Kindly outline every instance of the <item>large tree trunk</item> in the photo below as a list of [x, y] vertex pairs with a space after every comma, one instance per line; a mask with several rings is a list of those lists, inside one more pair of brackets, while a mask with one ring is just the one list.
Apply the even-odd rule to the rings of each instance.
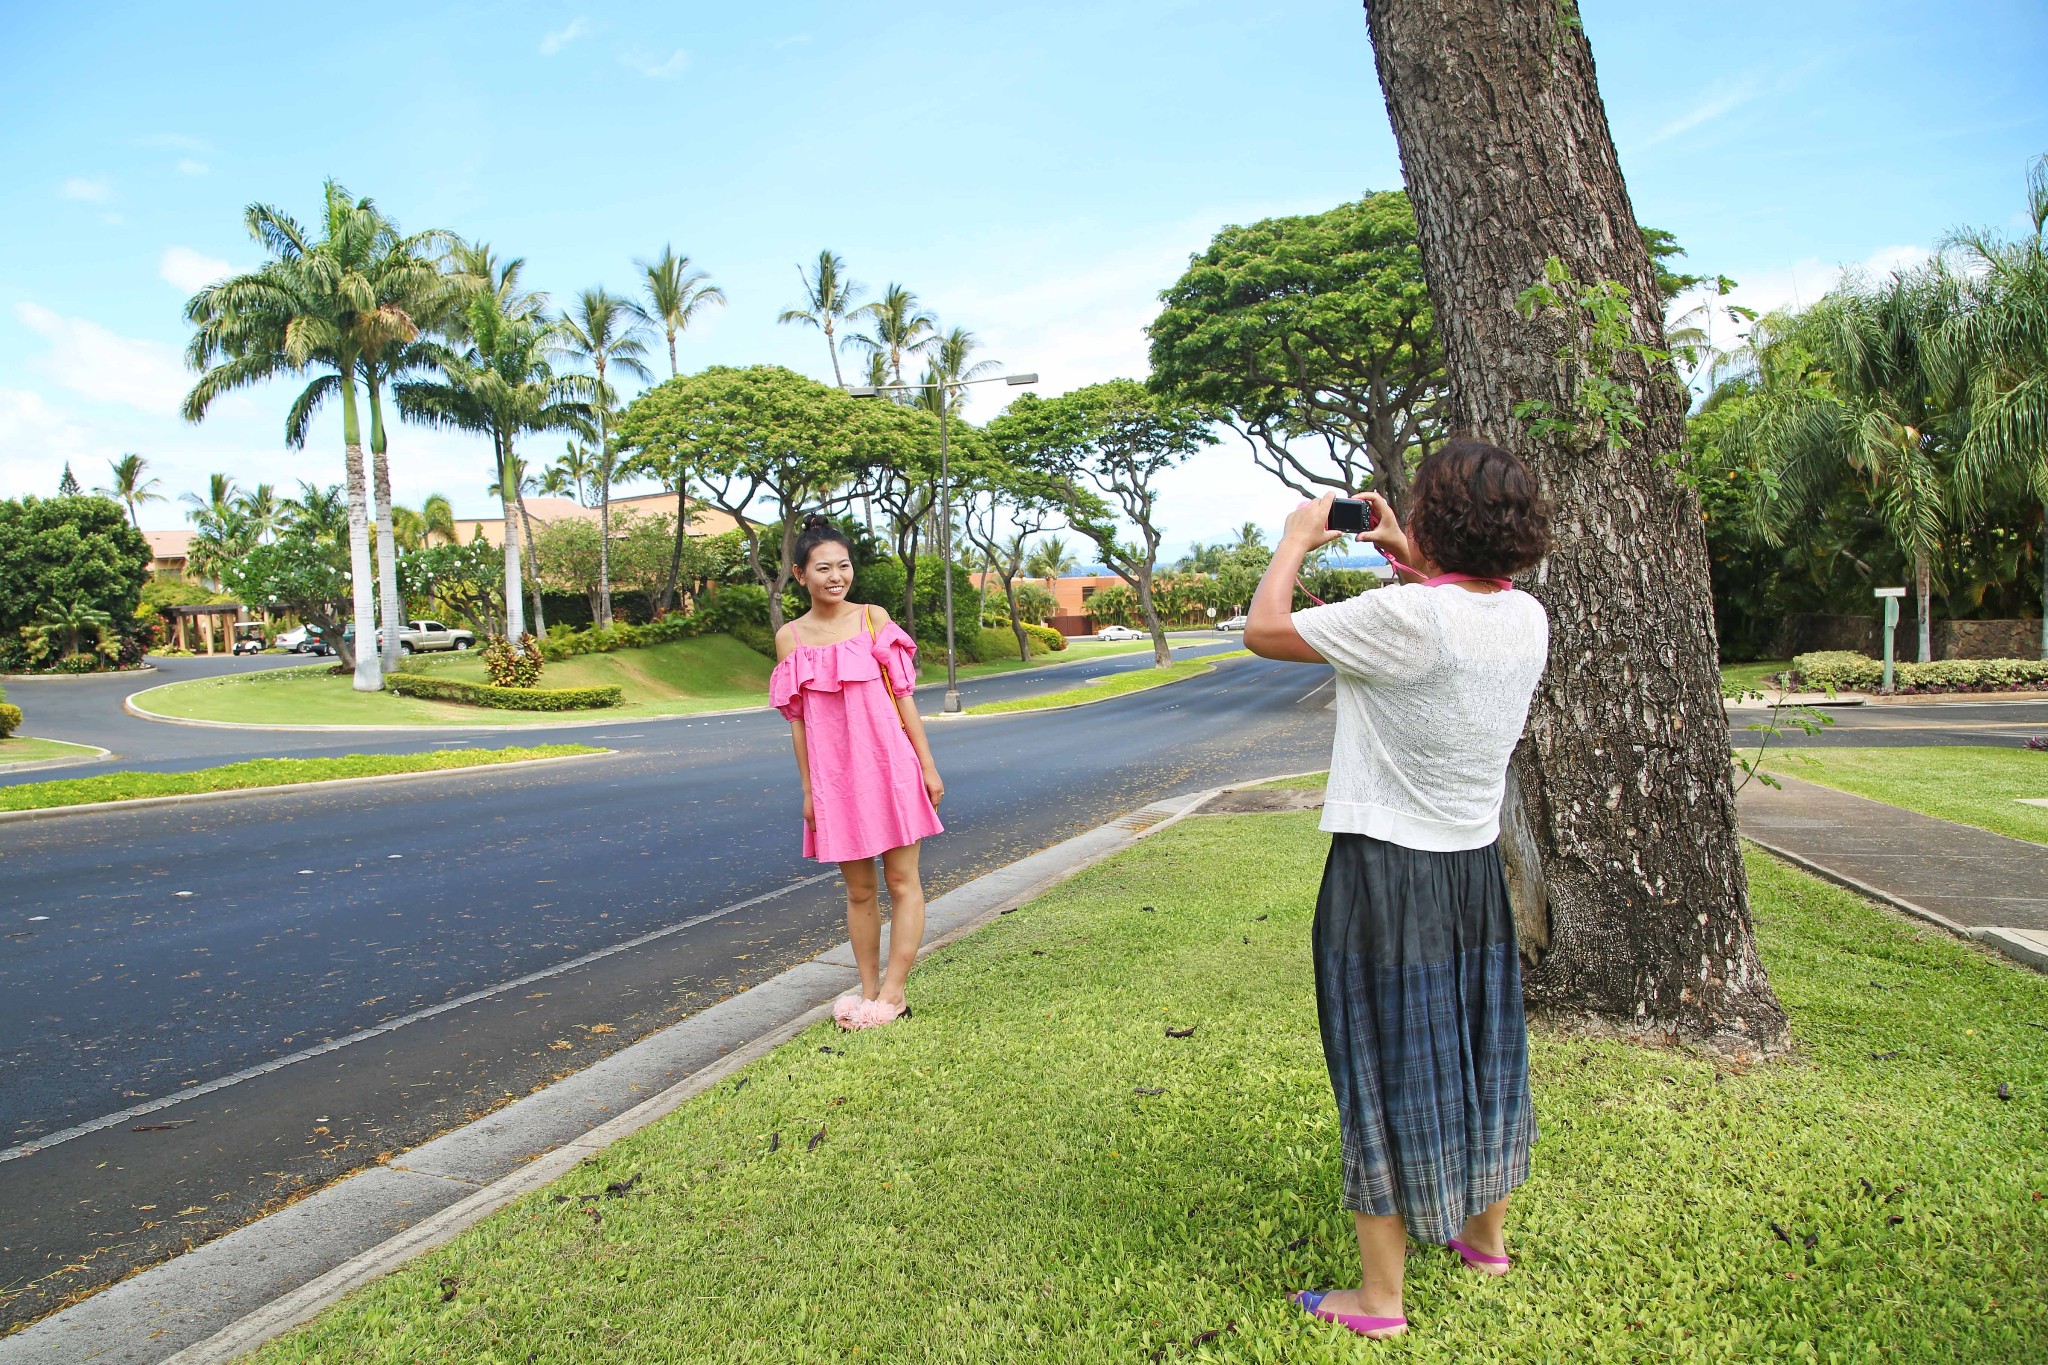
[[601, 359], [597, 366], [597, 374], [600, 408], [598, 416], [598, 469], [600, 524], [598, 603], [594, 614], [596, 627], [604, 630], [612, 625], [611, 589], [609, 563], [610, 516], [609, 493], [611, 470], [611, 456], [608, 448], [605, 415], [601, 405], [604, 401], [604, 366]]
[[1135, 589], [1142, 620], [1153, 641], [1155, 653], [1155, 666], [1163, 668], [1171, 665], [1171, 653], [1152, 593], [1150, 569], [1131, 580]]
[[384, 451], [373, 444], [372, 457], [377, 535], [377, 574], [383, 639], [380, 646], [381, 666], [387, 672], [397, 671], [402, 651], [399, 636], [404, 624], [396, 571], [397, 550], [393, 526], [392, 503], [387, 457]]
[[524, 536], [533, 612], [533, 630], [536, 635], [544, 636], [546, 632], [542, 597], [543, 587], [532, 522], [521, 489], [517, 496], [517, 507]]
[[662, 595], [661, 609], [666, 612], [677, 604], [680, 571], [689, 521], [687, 509], [687, 480], [678, 477], [676, 531], [667, 581]]
[[513, 491], [512, 466], [508, 451], [501, 444], [498, 456], [500, 493], [504, 532], [503, 541], [505, 617], [505, 638], [517, 649], [526, 634], [523, 598], [524, 582], [518, 536], [516, 495]]
[[1576, 380], [1556, 358], [1561, 346], [1584, 340], [1583, 318], [1518, 314], [1515, 301], [1556, 256], [1579, 282], [1617, 281], [1631, 293], [1635, 340], [1662, 348], [1658, 295], [1614, 151], [1586, 38], [1571, 0], [1366, 0], [1367, 21], [1418, 224], [1422, 255], [1451, 381], [1451, 424], [1520, 452], [1555, 510], [1553, 552], [1527, 583], [1551, 615], [1551, 657], [1515, 760], [1525, 820], [1542, 865], [1513, 877], [1547, 897], [1549, 949], [1525, 938], [1529, 1001], [1556, 1014], [1593, 1013], [1632, 1032], [1690, 1039], [1740, 1052], [1773, 1052], [1788, 1045], [1788, 1027], [1755, 951], [1730, 778], [1730, 742], [1720, 697], [1705, 544], [1697, 502], [1662, 462], [1683, 443], [1685, 398], [1668, 365], [1628, 361], [1615, 372], [1630, 387], [1644, 423], [1618, 451], [1584, 432], [1535, 440], [1513, 411], [1517, 401], [1545, 400], [1553, 414], [1576, 414]]
[[1931, 568], [1928, 556], [1924, 552], [1915, 555], [1914, 563], [1916, 604], [1918, 617], [1917, 636], [1918, 662], [1925, 663], [1931, 662]]

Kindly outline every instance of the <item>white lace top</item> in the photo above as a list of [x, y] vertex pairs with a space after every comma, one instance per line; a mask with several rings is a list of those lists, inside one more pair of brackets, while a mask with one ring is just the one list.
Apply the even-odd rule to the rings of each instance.
[[1358, 833], [1419, 850], [1450, 851], [1484, 847], [1496, 839], [1507, 764], [1524, 727], [1533, 691], [1544, 666], [1548, 643], [1548, 618], [1537, 599], [1522, 591], [1478, 593], [1453, 585], [1401, 585], [1372, 589], [1350, 600], [1297, 612], [1292, 617], [1297, 632], [1336, 669], [1337, 717], [1331, 771], [1321, 827], [1324, 831]]

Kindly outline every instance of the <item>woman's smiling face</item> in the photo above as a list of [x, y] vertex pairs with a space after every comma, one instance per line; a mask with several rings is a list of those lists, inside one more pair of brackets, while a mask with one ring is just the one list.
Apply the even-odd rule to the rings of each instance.
[[816, 545], [798, 575], [798, 580], [810, 595], [814, 604], [836, 604], [843, 601], [853, 582], [854, 574], [848, 546], [829, 540]]

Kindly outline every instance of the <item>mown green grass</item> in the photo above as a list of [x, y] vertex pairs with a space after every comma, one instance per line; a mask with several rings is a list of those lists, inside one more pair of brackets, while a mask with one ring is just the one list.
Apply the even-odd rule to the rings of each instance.
[[446, 750], [414, 755], [357, 755], [310, 759], [260, 759], [178, 773], [119, 772], [84, 778], [28, 783], [0, 788], [0, 811], [15, 811], [279, 785], [310, 784], [357, 777], [478, 767], [536, 759], [603, 752], [590, 746], [557, 744], [496, 749]]
[[[628, 706], [660, 704], [683, 700], [733, 707], [765, 700], [772, 660], [729, 636], [707, 636], [603, 654], [582, 655], [546, 664], [540, 685], [557, 688], [620, 686]], [[411, 665], [444, 676], [480, 683], [490, 681], [481, 658], [475, 653], [421, 657]]]
[[[1149, 651], [1152, 647], [1150, 640], [1105, 642], [1091, 639], [1070, 640], [1066, 650], [1055, 652], [1034, 652], [1029, 660], [1003, 658], [959, 666], [957, 674], [963, 680], [1103, 657]], [[926, 646], [919, 651], [919, 680], [921, 684], [944, 680], [945, 674], [945, 653], [942, 645], [936, 648]]]
[[55, 759], [94, 756], [95, 747], [54, 740], [15, 736], [0, 740], [0, 769], [18, 763], [49, 761]]
[[1794, 777], [2019, 839], [2048, 844], [2048, 808], [2023, 804], [2020, 798], [2048, 798], [2048, 754], [2015, 747], [1933, 746], [1906, 748], [1818, 748], [1774, 751], [1767, 760], [1765, 772]]
[[936, 955], [912, 980], [917, 1017], [901, 1027], [843, 1037], [824, 1025], [258, 1354], [260, 1365], [547, 1361], [551, 1365], [667, 1365], [671, 1362], [1259, 1362], [2035, 1361], [2048, 1334], [2048, 1201], [2048, 1032], [2048, 983], [1757, 855], [1750, 860], [1761, 946], [1800, 1043], [1795, 1057], [1757, 1067], [1538, 1030], [1531, 1057], [1542, 1140], [1508, 1223], [1516, 1273], [1484, 1280], [1432, 1249], [1410, 1261], [1407, 1339], [1372, 1345], [1308, 1321], [1283, 1301], [1288, 1290], [1356, 1282], [1349, 1218], [1339, 1210], [1339, 1144], [1316, 1031], [1306, 933], [1325, 839], [1309, 815], [1192, 819]]
[[1724, 691], [1761, 692], [1776, 686], [1775, 675], [1790, 669], [1790, 660], [1768, 660], [1739, 663], [1723, 663], [1720, 670]]
[[1327, 785], [1329, 775], [1327, 770], [1309, 774], [1278, 779], [1256, 785], [1262, 789], [1320, 789]]
[[1182, 660], [1163, 668], [1134, 670], [1113, 674], [1052, 692], [1029, 697], [985, 703], [965, 708], [965, 715], [987, 715], [1035, 711], [1098, 701], [1184, 680], [1211, 672], [1215, 663], [1249, 656], [1249, 651], [1240, 649]]

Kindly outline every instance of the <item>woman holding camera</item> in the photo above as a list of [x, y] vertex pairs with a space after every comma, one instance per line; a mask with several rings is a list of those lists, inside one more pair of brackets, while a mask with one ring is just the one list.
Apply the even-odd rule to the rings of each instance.
[[1516, 933], [1496, 837], [1506, 772], [1548, 652], [1548, 620], [1540, 604], [1508, 581], [1547, 552], [1547, 518], [1530, 475], [1515, 456], [1478, 440], [1454, 439], [1417, 466], [1408, 529], [1379, 494], [1364, 495], [1376, 519], [1359, 538], [1380, 547], [1404, 580], [1334, 604], [1293, 612], [1293, 590], [1305, 556], [1344, 534], [1329, 529], [1332, 497], [1302, 504], [1293, 514], [1254, 599], [1244, 643], [1264, 658], [1328, 663], [1336, 669], [1337, 724], [1322, 828], [1333, 834], [1312, 933], [1320, 1029], [1342, 1133], [1344, 1206], [1353, 1211], [1362, 1267], [1361, 1288], [1293, 1295], [1308, 1313], [1374, 1339], [1404, 1333], [1403, 1272], [1407, 1237], [1448, 1247], [1478, 1272], [1509, 1273], [1503, 1230], [1508, 1194], [1527, 1179], [1534, 1128]]

